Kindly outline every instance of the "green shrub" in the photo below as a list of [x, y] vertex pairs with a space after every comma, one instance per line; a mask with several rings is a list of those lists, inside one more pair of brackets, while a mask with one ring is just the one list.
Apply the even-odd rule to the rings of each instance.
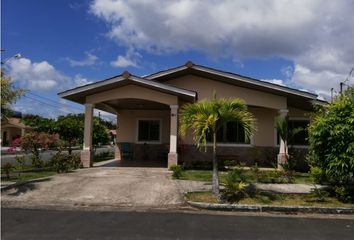
[[321, 168], [317, 167], [311, 167], [310, 170], [310, 177], [314, 183], [319, 184], [323, 184], [325, 181], [325, 176], [324, 172]]
[[315, 188], [311, 190], [310, 197], [312, 197], [313, 198], [315, 202], [325, 202], [326, 199], [329, 195], [330, 194], [326, 191], [320, 189], [316, 187]]
[[173, 172], [172, 174], [173, 178], [178, 179], [182, 176], [183, 168], [183, 167], [179, 165], [175, 165], [175, 164], [171, 166], [170, 166], [169, 170]]
[[354, 190], [353, 186], [350, 186], [346, 185], [344, 186], [335, 186], [335, 188], [334, 188], [336, 196], [340, 201], [345, 202], [354, 202]]
[[351, 189], [354, 183], [354, 113], [354, 88], [349, 88], [342, 94], [335, 98], [333, 102], [321, 108], [318, 108], [312, 116], [311, 122], [309, 128], [309, 134], [310, 152], [308, 160], [310, 165], [319, 168], [323, 171], [326, 182], [327, 182], [336, 188], [337, 197], [341, 199], [347, 195], [348, 189]]
[[284, 181], [284, 179], [282, 177], [282, 172], [278, 171], [261, 171], [259, 176], [258, 178], [258, 182], [263, 183], [283, 183]]
[[79, 168], [81, 164], [80, 157], [79, 155], [71, 154], [72, 155], [65, 154], [59, 151], [52, 157], [51, 161], [51, 165], [58, 173], [62, 173], [67, 172], [71, 170]]
[[15, 168], [14, 167], [11, 163], [5, 163], [2, 167], [2, 169], [5, 173], [7, 179], [10, 179], [10, 175], [11, 171]]
[[229, 202], [239, 202], [239, 201], [247, 196], [246, 188], [247, 184], [244, 182], [245, 178], [243, 174], [242, 175], [242, 170], [238, 168], [231, 170], [227, 173], [225, 180], [225, 188], [222, 193], [222, 200]]

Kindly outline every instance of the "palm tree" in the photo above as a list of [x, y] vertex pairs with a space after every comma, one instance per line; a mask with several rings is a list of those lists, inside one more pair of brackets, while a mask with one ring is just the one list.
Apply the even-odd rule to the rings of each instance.
[[217, 196], [219, 195], [219, 188], [218, 165], [216, 152], [217, 146], [217, 131], [227, 123], [237, 121], [244, 129], [246, 138], [250, 137], [254, 130], [254, 123], [255, 121], [253, 115], [247, 111], [247, 107], [244, 101], [240, 99], [234, 98], [224, 99], [226, 98], [217, 99], [215, 92], [211, 101], [203, 101], [191, 104], [187, 104], [182, 107], [180, 117], [180, 135], [185, 136], [189, 129], [193, 129], [193, 138], [199, 150], [203, 145], [206, 149], [208, 136], [212, 136], [213, 150], [213, 166], [212, 189], [213, 193]]
[[[290, 129], [288, 125], [288, 120], [286, 117], [282, 116], [278, 116], [275, 121], [275, 127], [278, 133], [280, 138], [282, 139], [284, 144], [283, 145], [284, 154], [285, 162], [286, 163], [288, 163], [288, 144], [295, 135], [305, 129], [301, 128]], [[282, 168], [282, 166], [281, 165], [285, 163], [281, 163], [280, 164], [278, 159], [278, 168]], [[278, 151], [281, 152], [281, 150]]]

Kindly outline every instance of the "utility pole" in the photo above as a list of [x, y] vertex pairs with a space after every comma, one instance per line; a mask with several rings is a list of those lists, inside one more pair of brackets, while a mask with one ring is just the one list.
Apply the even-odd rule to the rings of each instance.
[[331, 104], [333, 101], [333, 94], [334, 88], [331, 88]]

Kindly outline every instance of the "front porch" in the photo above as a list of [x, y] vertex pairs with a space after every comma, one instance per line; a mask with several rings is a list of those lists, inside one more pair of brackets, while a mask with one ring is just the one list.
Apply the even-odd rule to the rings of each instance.
[[81, 87], [60, 93], [61, 97], [77, 102], [81, 103], [85, 105], [85, 120], [83, 149], [81, 153], [81, 161], [84, 167], [93, 167], [93, 148], [92, 144], [93, 122], [93, 112], [94, 108], [102, 110], [117, 115], [117, 136], [115, 150], [115, 159], [126, 165], [138, 166], [140, 163], [144, 166], [154, 166], [158, 165], [166, 167], [177, 164], [178, 158], [177, 147], [178, 125], [178, 109], [180, 105], [186, 102], [194, 102], [197, 94], [194, 92], [159, 83], [133, 76], [126, 72], [121, 75], [114, 78]]

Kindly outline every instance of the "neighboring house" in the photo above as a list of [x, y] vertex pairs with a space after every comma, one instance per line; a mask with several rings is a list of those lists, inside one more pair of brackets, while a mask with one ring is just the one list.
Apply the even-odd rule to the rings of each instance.
[[[218, 151], [219, 158], [232, 159], [242, 162], [268, 162], [275, 159], [277, 152], [279, 141], [274, 127], [275, 117], [279, 115], [288, 115], [292, 127], [305, 126], [309, 123], [306, 113], [313, 111], [313, 104], [321, 104], [325, 102], [317, 100], [317, 95], [310, 93], [231, 73], [187, 62], [185, 65], [162, 71], [143, 77], [134, 76], [127, 72], [108, 79], [59, 93], [60, 97], [85, 105], [85, 122], [84, 145], [81, 157], [84, 167], [92, 166], [92, 122], [93, 108], [100, 109], [117, 115], [117, 132], [118, 136], [115, 155], [118, 160], [122, 158], [122, 146], [128, 143], [132, 146], [134, 154], [133, 158], [143, 160], [147, 158], [152, 159], [161, 157], [161, 153], [166, 152], [166, 165], [201, 160], [211, 160], [211, 152], [198, 151], [194, 145], [191, 133], [181, 140], [178, 136], [178, 110], [185, 104], [212, 98], [213, 92], [219, 97], [234, 97], [243, 99], [248, 106], [249, 110], [257, 120], [257, 130], [249, 141], [246, 140], [243, 130], [237, 123], [228, 123], [218, 135], [219, 146]], [[302, 149], [306, 148], [306, 132], [304, 131], [295, 137], [293, 144]]]
[[21, 122], [21, 117], [19, 116], [13, 116], [15, 117], [10, 117], [7, 119], [1, 121], [1, 146], [10, 146], [13, 140], [22, 136], [26, 133], [32, 130], [32, 127], [28, 126], [27, 126]]

